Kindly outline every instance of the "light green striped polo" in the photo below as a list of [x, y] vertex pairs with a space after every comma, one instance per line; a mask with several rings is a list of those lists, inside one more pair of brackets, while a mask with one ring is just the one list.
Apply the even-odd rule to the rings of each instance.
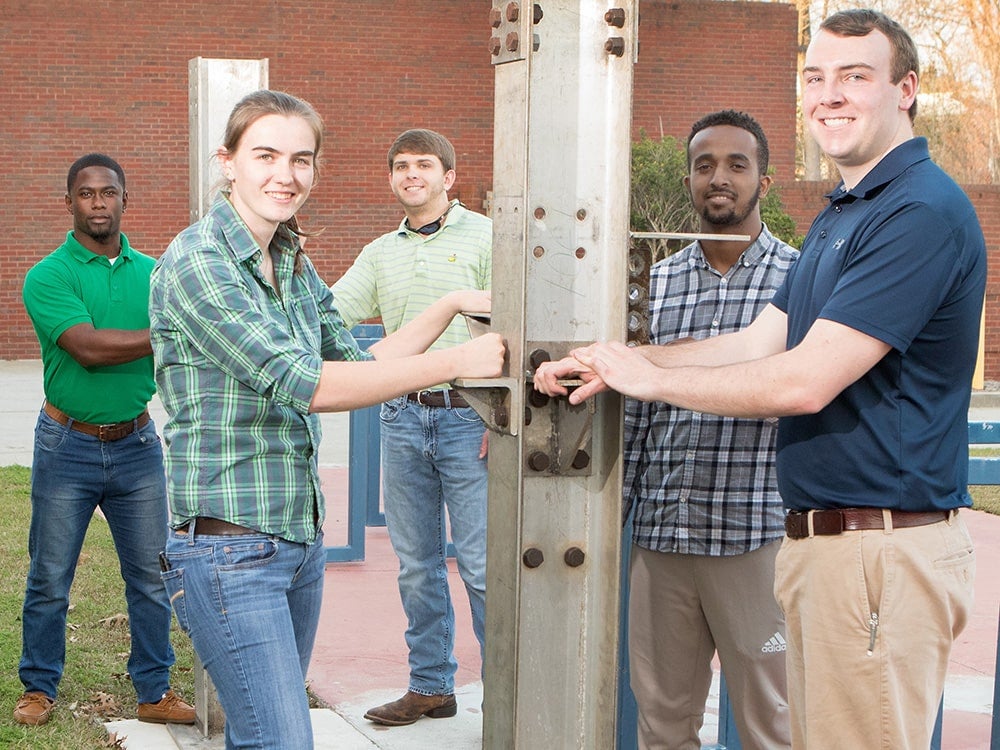
[[[454, 200], [442, 229], [426, 237], [407, 228], [404, 220], [397, 229], [378, 238], [365, 247], [345, 275], [332, 286], [335, 305], [349, 327], [367, 319], [381, 317], [387, 333], [392, 333], [421, 313], [435, 301], [451, 290], [490, 289], [491, 277], [492, 224], [489, 218], [469, 210]], [[464, 318], [457, 315], [448, 328], [430, 348], [435, 349], [453, 346], [468, 341], [469, 335]]]

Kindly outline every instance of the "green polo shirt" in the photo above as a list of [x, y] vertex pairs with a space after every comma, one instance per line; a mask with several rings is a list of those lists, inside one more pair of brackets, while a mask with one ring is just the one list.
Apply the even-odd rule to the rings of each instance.
[[113, 264], [105, 256], [92, 253], [80, 244], [70, 230], [64, 244], [33, 266], [26, 275], [22, 292], [23, 300], [41, 346], [46, 400], [75, 419], [85, 422], [104, 424], [132, 419], [144, 411], [155, 390], [152, 356], [117, 365], [84, 367], [55, 342], [71, 326], [87, 322], [99, 329], [139, 330], [149, 328], [148, 306], [150, 279], [155, 260], [131, 248], [125, 235], [121, 235], [122, 251]]
[[[388, 333], [394, 332], [425, 310], [435, 301], [452, 290], [490, 289], [491, 277], [492, 221], [487, 217], [471, 211], [454, 201], [442, 228], [433, 235], [425, 236], [406, 228], [404, 220], [395, 231], [382, 235], [365, 247], [345, 275], [333, 285], [334, 303], [349, 327], [361, 321], [380, 316]], [[430, 349], [436, 349], [454, 346], [469, 340], [467, 325], [461, 316], [457, 316]]]

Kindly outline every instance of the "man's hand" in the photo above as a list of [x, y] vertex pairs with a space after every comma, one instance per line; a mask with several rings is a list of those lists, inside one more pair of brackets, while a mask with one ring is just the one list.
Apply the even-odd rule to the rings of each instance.
[[665, 377], [666, 371], [651, 362], [637, 349], [618, 342], [598, 343], [586, 347], [570, 352], [577, 361], [593, 373], [593, 379], [570, 394], [570, 402], [576, 404], [585, 400], [595, 393], [610, 388], [624, 395], [643, 401], [653, 401], [660, 400], [656, 384]]
[[[654, 386], [658, 379], [664, 377], [664, 371], [650, 362], [639, 350], [617, 342], [597, 343], [572, 350], [570, 356], [557, 361], [543, 363], [536, 371], [534, 378], [534, 388], [550, 396], [559, 396], [569, 394], [568, 399], [571, 404], [579, 404], [596, 394], [611, 389], [641, 400], [658, 400]], [[559, 382], [571, 376], [578, 377], [584, 383], [572, 391]]]
[[[574, 356], [579, 351], [586, 351], [586, 348], [571, 351], [571, 355], [560, 360], [544, 362], [536, 370], [534, 376], [534, 389], [550, 396], [565, 396], [568, 392], [570, 403], [577, 404], [595, 394], [607, 389], [602, 380], [586, 365]], [[569, 379], [577, 379], [582, 380], [584, 384], [571, 393], [564, 383], [559, 382]]]

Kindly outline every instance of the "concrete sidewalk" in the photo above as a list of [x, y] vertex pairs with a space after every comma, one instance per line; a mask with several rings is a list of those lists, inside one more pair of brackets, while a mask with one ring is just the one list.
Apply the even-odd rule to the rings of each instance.
[[[396, 587], [397, 562], [383, 527], [367, 530], [365, 562], [328, 565], [320, 627], [309, 676], [312, 690], [333, 709], [312, 711], [317, 750], [473, 750], [481, 747], [482, 716], [479, 649], [472, 631], [465, 589], [452, 562], [449, 579], [456, 606], [459, 716], [449, 720], [422, 719], [410, 727], [380, 728], [363, 719], [365, 709], [396, 698], [405, 690], [408, 671], [403, 633], [406, 626]], [[945, 697], [943, 750], [983, 750], [989, 747], [1000, 594], [1000, 578], [993, 573], [1000, 562], [1000, 517], [972, 511], [964, 513], [977, 548], [976, 604], [970, 623], [953, 648]], [[42, 400], [41, 370], [39, 361], [0, 361], [0, 393], [4, 394], [0, 410], [0, 464], [30, 465], [33, 429]], [[324, 415], [324, 442], [320, 452], [321, 473], [330, 510], [324, 531], [331, 544], [341, 544], [347, 529], [347, 415]], [[128, 738], [122, 744], [132, 750], [218, 750], [224, 746], [221, 737], [204, 740], [191, 728], [166, 727], [125, 720], [108, 725], [108, 729]], [[969, 418], [975, 420], [1000, 420], [1000, 401], [996, 394], [976, 394]], [[711, 704], [702, 737], [705, 743], [715, 743], [717, 728], [716, 706]], [[158, 401], [150, 407], [159, 427], [166, 418]], [[713, 701], [719, 696], [715, 679]]]

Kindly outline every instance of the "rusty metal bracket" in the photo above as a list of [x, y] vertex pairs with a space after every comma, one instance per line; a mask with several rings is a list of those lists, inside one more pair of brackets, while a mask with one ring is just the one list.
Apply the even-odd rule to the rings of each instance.
[[518, 387], [516, 379], [503, 377], [491, 379], [456, 379], [452, 384], [480, 417], [490, 430], [505, 435], [517, 436], [521, 419], [515, 417], [523, 407], [515, 405], [515, 401], [521, 402], [520, 398], [515, 399], [515, 391]]

